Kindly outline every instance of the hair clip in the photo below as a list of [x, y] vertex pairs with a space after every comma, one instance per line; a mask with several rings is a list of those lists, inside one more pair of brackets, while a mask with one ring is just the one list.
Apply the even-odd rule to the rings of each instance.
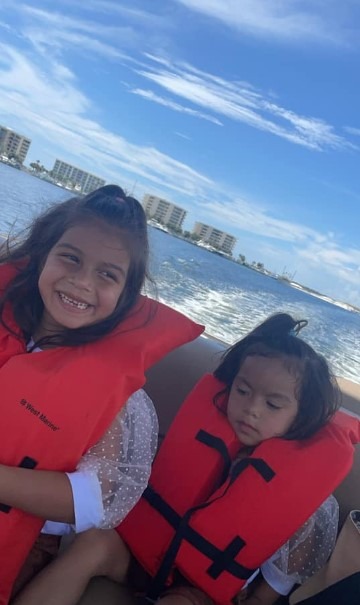
[[297, 321], [294, 327], [289, 331], [289, 335], [291, 336], [295, 336], [296, 337], [302, 329], [308, 325], [308, 321], [306, 320], [301, 320]]

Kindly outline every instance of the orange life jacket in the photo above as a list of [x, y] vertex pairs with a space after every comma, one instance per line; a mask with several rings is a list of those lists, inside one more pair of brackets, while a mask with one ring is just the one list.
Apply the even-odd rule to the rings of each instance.
[[[111, 334], [96, 342], [83, 346], [54, 348], [31, 354], [27, 353], [25, 342], [17, 338], [0, 324], [0, 391], [1, 409], [0, 436], [0, 464], [66, 472], [74, 471], [79, 460], [87, 450], [99, 440], [130, 395], [145, 383], [144, 371], [174, 348], [197, 337], [204, 329], [184, 316], [157, 302], [141, 297], [134, 311]], [[15, 578], [42, 526], [45, 521], [8, 506], [6, 502], [0, 505], [0, 605], [6, 605]], [[3, 289], [15, 273], [12, 267], [2, 266], [0, 270], [0, 285]], [[5, 314], [6, 323], [18, 334], [19, 330], [8, 307]]]
[[175, 567], [192, 583], [207, 593], [216, 603], [229, 604], [255, 570], [292, 536], [331, 493], [347, 474], [352, 464], [354, 443], [360, 441], [360, 422], [341, 412], [313, 437], [305, 441], [288, 441], [277, 438], [262, 442], [250, 456], [233, 463], [241, 446], [226, 417], [213, 403], [214, 396], [224, 389], [224, 385], [210, 374], [200, 381], [183, 404], [170, 429], [156, 458], [148, 487], [139, 502], [117, 529], [137, 559], [154, 579], [148, 597], [156, 598], [170, 578]]

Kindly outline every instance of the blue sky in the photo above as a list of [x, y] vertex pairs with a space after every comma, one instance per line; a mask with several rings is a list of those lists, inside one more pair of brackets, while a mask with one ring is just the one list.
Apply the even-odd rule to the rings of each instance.
[[49, 169], [57, 156], [133, 191], [140, 200], [146, 191], [160, 195], [188, 209], [187, 229], [198, 219], [221, 228], [238, 237], [237, 251], [279, 273], [285, 267], [299, 281], [341, 300], [360, 304], [360, 67], [360, 0], [121, 0], [32, 0], [21, 2], [0, 0], [0, 122], [33, 138], [28, 161], [39, 159]]

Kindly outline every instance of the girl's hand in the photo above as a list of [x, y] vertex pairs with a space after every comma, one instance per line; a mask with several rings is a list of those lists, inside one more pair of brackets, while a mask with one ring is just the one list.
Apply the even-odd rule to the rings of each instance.
[[249, 589], [245, 588], [238, 594], [235, 600], [235, 604], [246, 601], [248, 597], [248, 590]]
[[254, 583], [256, 588], [249, 587], [239, 593], [236, 598], [235, 603], [244, 603], [244, 605], [274, 605], [279, 598], [281, 596], [269, 586], [265, 580], [261, 579], [260, 582], [257, 578]]

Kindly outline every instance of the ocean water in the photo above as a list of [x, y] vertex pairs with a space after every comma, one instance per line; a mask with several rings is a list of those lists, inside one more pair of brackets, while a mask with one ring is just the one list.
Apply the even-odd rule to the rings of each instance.
[[[337, 375], [360, 383], [360, 314], [348, 311], [304, 293], [272, 278], [260, 274], [163, 232], [150, 228], [151, 254], [151, 271], [156, 283], [159, 299], [169, 304], [201, 323], [205, 324], [208, 333], [230, 344], [235, 341], [272, 313], [282, 311], [288, 312], [300, 319], [307, 319], [310, 323], [301, 333], [302, 337], [326, 357]], [[70, 196], [69, 192], [36, 178], [0, 163], [0, 233], [17, 232], [22, 230], [28, 222], [50, 203], [63, 200]]]

